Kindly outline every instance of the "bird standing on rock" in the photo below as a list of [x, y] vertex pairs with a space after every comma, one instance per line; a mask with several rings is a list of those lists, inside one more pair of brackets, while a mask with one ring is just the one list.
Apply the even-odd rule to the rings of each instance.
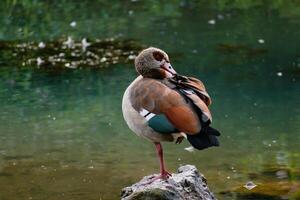
[[172, 67], [168, 56], [165, 52], [157, 48], [151, 47], [141, 51], [135, 60], [135, 68], [140, 75], [132, 82], [126, 90], [123, 97], [122, 108], [124, 118], [130, 129], [138, 135], [143, 137], [151, 141], [155, 144], [160, 164], [160, 175], [152, 179], [155, 180], [160, 178], [165, 179], [172, 175], [165, 169], [164, 163], [162, 146], [160, 142], [165, 141], [180, 143], [186, 137], [193, 147], [200, 150], [214, 146], [220, 146], [217, 138], [220, 134], [217, 130], [211, 127], [212, 117], [208, 107], [211, 103], [211, 99], [201, 81], [195, 78], [178, 75]]

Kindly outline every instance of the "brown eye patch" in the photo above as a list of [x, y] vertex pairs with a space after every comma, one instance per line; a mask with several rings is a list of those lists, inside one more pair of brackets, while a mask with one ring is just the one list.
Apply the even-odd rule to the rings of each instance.
[[157, 51], [156, 51], [154, 52], [153, 53], [153, 58], [154, 56], [155, 60], [160, 61], [162, 61], [164, 57], [164, 56], [161, 52]]

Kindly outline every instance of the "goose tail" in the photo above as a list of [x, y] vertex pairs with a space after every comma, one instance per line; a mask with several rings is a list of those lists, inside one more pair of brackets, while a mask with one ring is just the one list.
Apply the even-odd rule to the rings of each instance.
[[216, 146], [220, 146], [220, 145], [219, 141], [217, 137], [218, 137], [221, 135], [219, 131], [209, 126], [205, 127], [203, 127], [199, 133], [195, 135], [187, 135], [187, 138], [190, 144], [195, 148], [199, 150], [202, 150], [211, 147]]

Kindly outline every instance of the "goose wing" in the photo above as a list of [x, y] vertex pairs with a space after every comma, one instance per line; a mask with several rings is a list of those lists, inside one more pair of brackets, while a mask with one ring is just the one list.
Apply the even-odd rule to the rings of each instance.
[[[192, 102], [186, 99], [186, 97], [176, 90], [171, 88], [159, 81], [154, 79], [147, 78], [143, 78], [135, 84], [132, 88], [131, 94], [130, 96], [133, 107], [141, 114], [146, 118], [152, 115], [160, 116], [160, 120], [155, 121], [162, 122], [164, 118], [175, 128], [173, 129], [169, 129], [171, 133], [175, 131], [180, 132], [184, 132], [187, 134], [193, 135], [199, 133], [201, 129], [201, 122], [197, 111], [194, 106]], [[209, 113], [210, 113], [206, 105], [197, 95], [193, 95], [194, 101], [201, 107], [206, 107]]]

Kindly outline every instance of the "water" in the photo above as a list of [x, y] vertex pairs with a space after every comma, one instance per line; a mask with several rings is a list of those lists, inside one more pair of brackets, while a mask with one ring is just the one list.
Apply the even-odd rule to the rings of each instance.
[[[173, 172], [182, 164], [194, 164], [207, 178], [211, 189], [221, 199], [248, 199], [237, 195], [226, 197], [220, 193], [236, 187], [241, 187], [251, 180], [257, 185], [270, 182], [275, 183], [282, 181], [299, 185], [300, 158], [300, 107], [300, 81], [300, 26], [299, 3], [275, 1], [264, 4], [259, 1], [248, 3], [217, 1], [215, 3], [201, 2], [170, 1], [157, 4], [152, 1], [140, 2], [107, 3], [103, 1], [74, 3], [62, 1], [52, 3], [7, 1], [0, 6], [0, 40], [5, 41], [23, 40], [28, 41], [45, 42], [70, 35], [76, 39], [120, 36], [126, 39], [135, 39], [144, 44], [162, 48], [170, 54], [172, 65], [182, 74], [195, 76], [203, 80], [213, 100], [211, 108], [214, 126], [222, 132], [221, 147], [191, 153], [183, 149], [189, 146], [186, 141], [179, 145], [171, 144], [164, 144], [166, 161], [168, 169]], [[0, 199], [109, 199], [118, 199], [121, 188], [136, 182], [144, 176], [158, 171], [158, 164], [155, 156], [154, 145], [134, 135], [127, 127], [122, 117], [121, 108], [121, 101], [124, 90], [136, 76], [132, 63], [112, 65], [104, 69], [47, 70], [10, 64], [9, 60], [14, 58], [9, 54], [1, 55], [0, 66]], [[282, 169], [289, 172], [288, 177], [280, 176]], [[69, 25], [72, 21], [76, 21], [76, 28]], [[215, 20], [215, 25], [207, 23], [211, 20]]]

